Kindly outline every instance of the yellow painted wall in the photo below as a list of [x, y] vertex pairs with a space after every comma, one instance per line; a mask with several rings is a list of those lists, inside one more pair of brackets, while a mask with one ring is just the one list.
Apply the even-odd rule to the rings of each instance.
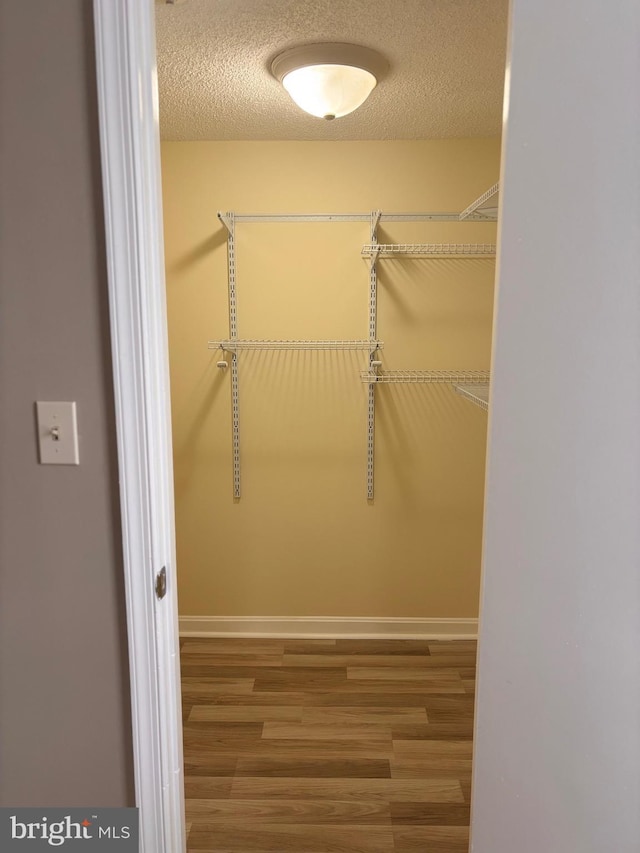
[[[184, 615], [467, 617], [477, 616], [486, 428], [486, 413], [456, 395], [449, 386], [389, 385], [377, 387], [375, 501], [366, 501], [366, 434], [367, 388], [358, 377], [368, 358], [363, 352], [247, 352], [239, 354], [242, 473], [242, 499], [235, 503], [232, 496], [230, 373], [215, 368], [221, 353], [207, 350], [207, 340], [228, 338], [226, 233], [215, 217], [218, 210], [271, 213], [280, 212], [459, 211], [497, 179], [499, 163], [498, 139], [383, 142], [243, 142], [163, 143], [162, 154], [176, 490], [176, 510], [180, 612]], [[237, 224], [238, 333], [241, 338], [367, 338], [368, 264], [359, 254], [368, 237], [368, 223]], [[494, 269], [493, 259], [406, 259], [379, 262], [378, 336], [386, 343], [381, 357], [387, 369], [489, 369]], [[495, 225], [484, 223], [382, 223], [380, 242], [495, 241]]]

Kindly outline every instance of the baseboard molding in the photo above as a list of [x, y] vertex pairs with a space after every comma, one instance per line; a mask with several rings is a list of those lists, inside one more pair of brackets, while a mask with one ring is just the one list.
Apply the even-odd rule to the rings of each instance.
[[394, 638], [401, 639], [476, 639], [479, 620], [471, 618], [449, 618], [333, 617], [181, 616], [179, 620], [180, 636], [185, 637], [264, 637], [290, 639], [304, 638], [313, 639], [365, 638], [374, 639]]

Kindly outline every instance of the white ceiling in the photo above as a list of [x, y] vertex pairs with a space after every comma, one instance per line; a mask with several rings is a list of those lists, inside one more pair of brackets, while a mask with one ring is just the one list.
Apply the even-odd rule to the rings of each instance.
[[[500, 134], [506, 45], [507, 0], [188, 0], [173, 4], [156, 0], [161, 136], [168, 140], [312, 140], [409, 139], [491, 136]], [[324, 41], [354, 42], [379, 50], [390, 63], [390, 70], [360, 110], [330, 123], [307, 115], [297, 108], [267, 70], [274, 55], [294, 45]]]

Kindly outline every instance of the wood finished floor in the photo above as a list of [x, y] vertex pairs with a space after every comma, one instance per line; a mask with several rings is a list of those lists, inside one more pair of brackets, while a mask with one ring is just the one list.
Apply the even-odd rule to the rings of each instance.
[[181, 643], [187, 828], [189, 853], [467, 853], [468, 835], [476, 643], [471, 641], [315, 640], [184, 639]]

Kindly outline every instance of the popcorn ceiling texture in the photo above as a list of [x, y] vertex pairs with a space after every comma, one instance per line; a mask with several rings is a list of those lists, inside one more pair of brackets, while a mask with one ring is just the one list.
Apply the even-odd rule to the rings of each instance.
[[[500, 135], [507, 32], [507, 0], [188, 0], [180, 5], [156, 5], [161, 137], [166, 140], [371, 140], [496, 136]], [[296, 107], [269, 71], [270, 60], [281, 51], [299, 44], [326, 41], [354, 42], [381, 51], [391, 68], [364, 105], [352, 114], [331, 122], [309, 116]]]

